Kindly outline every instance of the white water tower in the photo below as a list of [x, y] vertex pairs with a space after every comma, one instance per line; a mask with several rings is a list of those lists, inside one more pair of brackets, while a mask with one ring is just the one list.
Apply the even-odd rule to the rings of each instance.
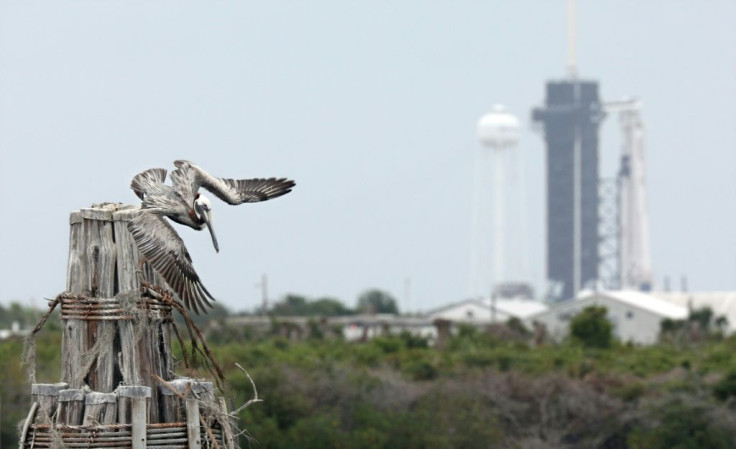
[[[508, 281], [508, 267], [510, 259], [507, 251], [508, 225], [511, 223], [518, 228], [523, 222], [521, 214], [515, 217], [509, 217], [508, 198], [517, 203], [515, 207], [519, 210], [522, 199], [516, 195], [509, 198], [509, 183], [513, 183], [517, 194], [522, 184], [516, 158], [509, 154], [519, 141], [520, 121], [501, 105], [495, 105], [492, 112], [484, 115], [478, 120], [477, 131], [481, 145], [476, 152], [473, 224], [471, 254], [471, 295], [477, 297], [488, 296], [496, 285]], [[516, 228], [516, 233], [524, 231]], [[520, 255], [516, 254], [517, 261]]]

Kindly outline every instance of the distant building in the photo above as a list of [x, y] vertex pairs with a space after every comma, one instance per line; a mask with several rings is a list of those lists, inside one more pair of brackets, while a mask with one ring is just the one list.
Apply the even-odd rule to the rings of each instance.
[[546, 231], [547, 241], [546, 262], [549, 300], [555, 302], [575, 297], [579, 291], [598, 279], [599, 252], [599, 144], [598, 129], [603, 115], [599, 98], [598, 83], [573, 78], [560, 81], [549, 81], [546, 86], [545, 107], [533, 109], [532, 120], [542, 125], [546, 147], [546, 202], [547, 222]]
[[330, 320], [331, 323], [338, 324], [342, 327], [342, 335], [348, 341], [356, 341], [369, 340], [379, 336], [398, 335], [404, 332], [433, 341], [437, 338], [437, 331], [432, 322], [424, 317], [408, 317], [389, 314], [381, 314], [377, 315], [358, 315], [346, 317], [340, 317]]
[[430, 320], [440, 319], [462, 324], [485, 325], [490, 324], [492, 320], [499, 324], [505, 322], [510, 318], [518, 318], [523, 320], [532, 315], [546, 310], [547, 306], [541, 302], [525, 299], [498, 299], [492, 302], [487, 298], [469, 298], [429, 311], [425, 316]]
[[10, 329], [0, 329], [0, 340], [4, 340], [13, 337], [24, 337], [30, 334], [30, 329], [21, 329], [19, 322], [15, 321], [12, 324]]
[[657, 297], [651, 294], [635, 291], [603, 291], [599, 292], [583, 291], [576, 299], [558, 303], [545, 311], [529, 316], [526, 321], [531, 326], [534, 321], [545, 326], [550, 337], [556, 340], [560, 340], [568, 335], [571, 320], [584, 309], [591, 306], [604, 306], [607, 310], [607, 317], [614, 327], [614, 334], [620, 341], [641, 344], [652, 344], [657, 342], [660, 331], [660, 324], [663, 319], [682, 320], [686, 319], [689, 315], [687, 307]]
[[733, 333], [736, 329], [736, 292], [652, 292], [651, 294], [656, 297], [691, 310], [696, 310], [706, 307], [711, 309], [716, 317], [723, 316], [727, 319], [726, 333]]
[[397, 335], [405, 332], [428, 339], [433, 342], [437, 335], [436, 328], [432, 321], [424, 317], [401, 316], [393, 314], [376, 314], [374, 315], [351, 315], [328, 317], [278, 316], [271, 317], [261, 316], [233, 316], [225, 319], [225, 326], [239, 328], [246, 327], [257, 333], [263, 334], [276, 333], [284, 337], [295, 340], [300, 340], [308, 337], [315, 327], [325, 334], [333, 334], [337, 332], [348, 341], [364, 341], [380, 336]]

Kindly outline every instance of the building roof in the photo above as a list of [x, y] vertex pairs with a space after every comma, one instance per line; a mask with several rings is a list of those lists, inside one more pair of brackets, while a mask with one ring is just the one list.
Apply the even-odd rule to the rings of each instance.
[[[630, 306], [649, 311], [665, 318], [676, 319], [686, 319], [688, 315], [687, 308], [673, 302], [665, 300], [648, 293], [628, 290], [606, 291], [597, 291], [583, 290], [575, 300], [561, 301], [551, 306], [550, 310], [569, 307], [573, 306], [579, 302], [593, 300], [596, 298], [604, 298], [626, 304]], [[545, 310], [528, 315], [531, 317], [543, 314]]]
[[649, 293], [631, 290], [613, 290], [609, 291], [601, 291], [597, 292], [589, 291], [583, 291], [576, 299], [581, 300], [596, 296], [604, 296], [654, 313], [670, 319], [685, 319], [688, 315], [688, 309], [673, 302], [664, 300]]
[[476, 305], [479, 307], [486, 307], [482, 302], [481, 298], [468, 298], [461, 300], [444, 305], [434, 309], [427, 311], [425, 315], [430, 316], [436, 315], [463, 305]]
[[[497, 311], [500, 311], [512, 316], [523, 319], [527, 317], [546, 310], [550, 307], [539, 301], [523, 299], [497, 299], [495, 305]], [[486, 298], [483, 301], [485, 307], [490, 308], [490, 300]]]
[[[496, 299], [495, 304], [496, 312], [505, 315], [522, 319], [548, 309], [548, 306], [543, 303], [537, 301], [524, 299]], [[471, 306], [490, 311], [491, 309], [491, 302], [489, 298], [469, 298], [464, 300], [458, 301], [427, 312], [427, 316], [437, 316], [451, 311], [457, 308]], [[490, 314], [487, 318], [490, 319]]]

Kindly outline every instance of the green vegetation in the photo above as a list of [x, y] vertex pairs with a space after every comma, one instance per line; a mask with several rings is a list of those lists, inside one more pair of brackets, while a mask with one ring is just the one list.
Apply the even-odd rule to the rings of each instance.
[[[736, 337], [724, 338], [717, 332], [696, 342], [678, 344], [668, 341], [649, 347], [630, 346], [601, 336], [600, 310], [584, 314], [589, 323], [581, 328], [587, 329], [563, 343], [532, 346], [528, 331], [518, 322], [509, 323], [504, 333], [463, 326], [441, 352], [421, 338], [407, 334], [378, 338], [365, 343], [350, 343], [336, 337], [317, 333], [298, 342], [275, 336], [254, 336], [240, 329], [219, 328], [217, 337], [208, 340], [228, 379], [227, 395], [233, 409], [252, 397], [251, 383], [234, 365], [237, 361], [247, 368], [257, 385], [261, 402], [240, 412], [240, 424], [247, 427], [253, 448], [481, 448], [496, 447], [519, 448], [651, 449], [658, 448], [731, 448], [736, 437], [736, 409], [732, 406], [736, 390]], [[17, 443], [16, 423], [25, 417], [31, 403], [25, 369], [19, 365], [23, 341], [13, 339], [0, 342], [0, 371], [4, 376], [0, 391], [2, 402], [2, 444], [9, 448]], [[46, 326], [38, 340], [38, 382], [58, 382], [60, 331]], [[583, 335], [596, 336], [590, 342]]]
[[722, 337], [729, 320], [724, 316], [716, 316], [711, 309], [707, 307], [697, 309], [692, 310], [688, 318], [683, 320], [664, 319], [660, 324], [660, 338], [664, 341], [676, 343], [680, 343], [697, 341], [704, 337]]
[[310, 301], [305, 296], [290, 294], [280, 301], [276, 303], [268, 313], [269, 315], [278, 316], [295, 316], [318, 317], [326, 317], [348, 315], [353, 314], [353, 311], [344, 306], [339, 300], [332, 298], [321, 298]]
[[10, 329], [13, 323], [18, 323], [22, 328], [26, 328], [30, 326], [34, 326], [40, 315], [39, 311], [31, 308], [25, 307], [16, 302], [13, 302], [7, 307], [0, 304], [0, 329]]
[[[312, 299], [296, 294], [289, 294], [275, 303], [265, 314], [276, 317], [328, 317], [352, 315], [357, 313], [374, 314], [389, 313], [398, 314], [399, 312], [395, 298], [387, 292], [376, 289], [371, 289], [359, 294], [355, 310], [347, 307], [339, 299], [327, 297]], [[264, 315], [263, 309], [257, 309], [254, 313]]]
[[387, 292], [376, 289], [372, 289], [366, 291], [359, 295], [358, 299], [357, 310], [362, 313], [373, 314], [398, 314], [399, 312], [395, 298]]
[[606, 318], [607, 312], [606, 307], [586, 307], [583, 311], [573, 318], [570, 325], [570, 333], [571, 337], [587, 347], [596, 348], [609, 348], [613, 340], [613, 326], [610, 321]]

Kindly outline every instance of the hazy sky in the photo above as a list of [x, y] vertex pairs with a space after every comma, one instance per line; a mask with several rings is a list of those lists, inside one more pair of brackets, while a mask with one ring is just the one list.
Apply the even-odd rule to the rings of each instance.
[[[205, 285], [223, 303], [239, 311], [259, 304], [260, 294], [253, 284], [266, 272], [273, 299], [290, 292], [339, 298], [352, 306], [358, 293], [374, 286], [394, 293], [403, 309], [426, 309], [463, 298], [468, 292], [476, 119], [499, 101], [520, 117], [524, 127], [519, 150], [526, 152], [531, 280], [540, 288], [543, 278], [543, 139], [529, 124], [530, 110], [544, 101], [544, 81], [565, 76], [565, 1], [217, 1], [2, 1], [0, 10], [0, 301], [40, 302], [65, 290], [69, 212], [102, 201], [136, 202], [128, 183], [134, 174], [149, 167], [171, 168], [174, 159], [187, 158], [221, 177], [288, 176], [298, 183], [293, 193], [270, 202], [234, 207], [215, 201], [215, 220], [221, 251], [215, 254], [208, 235], [179, 227]], [[658, 283], [668, 274], [676, 285], [685, 273], [692, 290], [736, 290], [736, 1], [580, 0], [578, 5], [579, 69], [582, 78], [599, 80], [605, 101], [635, 95], [644, 101], [653, 262]], [[602, 176], [610, 175], [619, 152], [618, 122], [610, 116], [602, 125]], [[404, 279], [411, 278], [410, 300], [404, 296]]]

